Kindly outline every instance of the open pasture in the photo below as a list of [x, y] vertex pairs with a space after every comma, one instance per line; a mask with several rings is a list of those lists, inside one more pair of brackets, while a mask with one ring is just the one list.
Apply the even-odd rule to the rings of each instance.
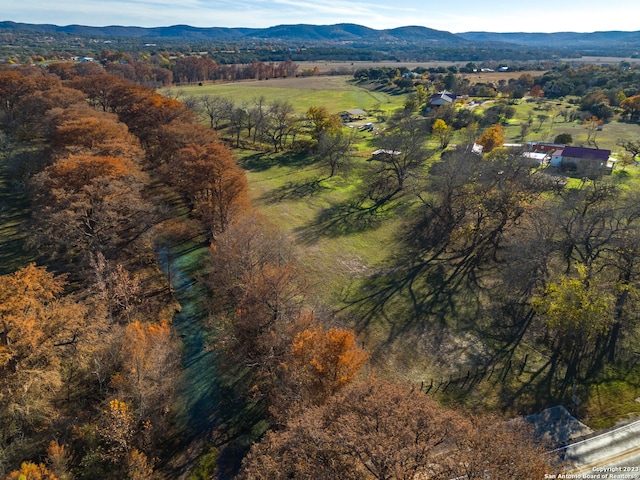
[[304, 113], [312, 106], [324, 106], [332, 113], [353, 109], [369, 109], [375, 105], [384, 110], [400, 107], [404, 101], [404, 96], [392, 96], [382, 92], [371, 91], [349, 83], [351, 76], [314, 76], [306, 77], [260, 80], [198, 86], [173, 87], [184, 95], [198, 97], [207, 95], [220, 96], [233, 100], [236, 104], [251, 103], [257, 98], [264, 97], [267, 103], [278, 101], [287, 101], [292, 104], [295, 110], [300, 113]]
[[505, 81], [507, 82], [511, 79], [516, 79], [523, 75], [530, 75], [534, 77], [542, 76], [545, 72], [536, 70], [528, 70], [526, 71], [512, 71], [500, 72], [496, 71], [488, 72], [461, 73], [460, 76], [469, 80], [472, 84], [479, 83], [493, 83], [497, 84], [501, 81]]

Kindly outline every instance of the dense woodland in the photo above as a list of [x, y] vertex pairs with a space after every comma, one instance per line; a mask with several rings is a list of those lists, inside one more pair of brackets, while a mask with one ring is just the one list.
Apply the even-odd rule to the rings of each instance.
[[[404, 108], [386, 117], [386, 130], [375, 140], [377, 148], [394, 153], [366, 163], [354, 156], [354, 140], [337, 116], [318, 106], [301, 116], [286, 102], [239, 105], [224, 98], [180, 99], [168, 97], [97, 64], [61, 64], [0, 70], [1, 162], [14, 196], [28, 199], [24, 258], [36, 259], [0, 276], [0, 473], [10, 479], [179, 478], [390, 478], [483, 479], [487, 471], [499, 471], [500, 478], [540, 478], [558, 467], [520, 422], [440, 404], [413, 384], [377, 373], [357, 334], [388, 311], [401, 312], [402, 327], [438, 335], [470, 335], [480, 348], [470, 367], [501, 366], [502, 387], [495, 410], [529, 412], [569, 398], [606, 370], [634, 371], [638, 339], [640, 195], [618, 175], [585, 177], [569, 184], [566, 177], [532, 167], [501, 148], [501, 120], [508, 116], [508, 102], [473, 118], [459, 118], [456, 111], [423, 114], [427, 93], [451, 81], [457, 89], [465, 85], [453, 71], [411, 85], [413, 92]], [[321, 166], [328, 179], [339, 175], [360, 184], [357, 200], [348, 204], [348, 228], [364, 228], [381, 214], [406, 217], [388, 264], [369, 275], [347, 299], [349, 313], [343, 317], [315, 293], [303, 276], [296, 244], [250, 206], [246, 176], [230, 148], [238, 146], [302, 156]], [[180, 306], [159, 253], [170, 244], [209, 249], [196, 281], [206, 288], [207, 329], [231, 402], [247, 406], [242, 415], [219, 419], [198, 437], [175, 422], [176, 390], [183, 367], [181, 341], [171, 323]], [[576, 107], [592, 116], [608, 107], [631, 122], [638, 120], [636, 72], [595, 67], [584, 73], [567, 68], [503, 85], [503, 92], [553, 96], [557, 85], [571, 84], [575, 96], [582, 85], [584, 96]], [[468, 141], [447, 148], [454, 128]], [[486, 148], [482, 158], [468, 148], [476, 140]], [[196, 81], [185, 66], [184, 80]], [[527, 364], [524, 347], [534, 352]], [[425, 143], [436, 138], [440, 149]]]

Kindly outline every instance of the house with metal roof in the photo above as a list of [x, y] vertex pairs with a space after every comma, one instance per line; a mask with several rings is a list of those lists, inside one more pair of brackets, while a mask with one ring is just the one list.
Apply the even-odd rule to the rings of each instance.
[[445, 90], [435, 94], [431, 97], [429, 102], [429, 106], [433, 107], [437, 107], [449, 104], [456, 101], [457, 95]]
[[586, 173], [592, 173], [598, 171], [610, 170], [613, 164], [610, 158], [611, 150], [570, 146], [566, 146], [562, 149], [556, 150], [552, 155], [550, 165], [557, 167], [569, 172]]

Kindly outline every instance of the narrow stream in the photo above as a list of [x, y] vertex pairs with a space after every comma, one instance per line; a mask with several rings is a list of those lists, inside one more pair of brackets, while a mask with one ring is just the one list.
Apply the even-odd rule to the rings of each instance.
[[180, 381], [177, 386], [176, 421], [178, 430], [190, 439], [196, 438], [209, 433], [216, 424], [219, 404], [216, 365], [214, 352], [207, 348], [207, 333], [203, 327], [207, 317], [206, 302], [207, 291], [204, 285], [197, 280], [201, 267], [208, 254], [208, 247], [199, 245], [192, 245], [184, 250], [161, 248], [158, 253], [158, 259], [173, 288], [174, 294], [182, 309], [173, 317], [173, 326], [181, 338], [183, 345], [183, 369]]
[[178, 442], [175, 448], [186, 448], [196, 442], [212, 442], [221, 452], [219, 478], [224, 479], [233, 477], [239, 467], [239, 463], [250, 443], [254, 441], [253, 426], [259, 419], [247, 417], [244, 402], [234, 390], [233, 380], [218, 370], [215, 352], [210, 347], [211, 338], [205, 328], [207, 317], [207, 289], [199, 279], [203, 272], [203, 267], [210, 252], [208, 245], [192, 244], [179, 248], [160, 247], [157, 255], [159, 264], [170, 281], [176, 298], [181, 306], [181, 311], [173, 317], [173, 326], [183, 342], [183, 369], [176, 391], [175, 417]]

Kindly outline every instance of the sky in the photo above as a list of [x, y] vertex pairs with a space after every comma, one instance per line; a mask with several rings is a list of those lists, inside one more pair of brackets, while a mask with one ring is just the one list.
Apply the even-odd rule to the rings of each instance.
[[640, 3], [636, 0], [453, 0], [425, 3], [413, 0], [194, 0], [0, 0], [0, 20], [39, 24], [105, 26], [112, 25], [153, 27], [183, 24], [199, 27], [244, 27], [263, 28], [284, 24], [300, 24], [329, 25], [339, 23], [354, 23], [376, 29], [382, 29], [416, 25], [456, 33], [471, 31], [506, 32], [587, 32], [617, 30], [628, 31], [640, 31]]

